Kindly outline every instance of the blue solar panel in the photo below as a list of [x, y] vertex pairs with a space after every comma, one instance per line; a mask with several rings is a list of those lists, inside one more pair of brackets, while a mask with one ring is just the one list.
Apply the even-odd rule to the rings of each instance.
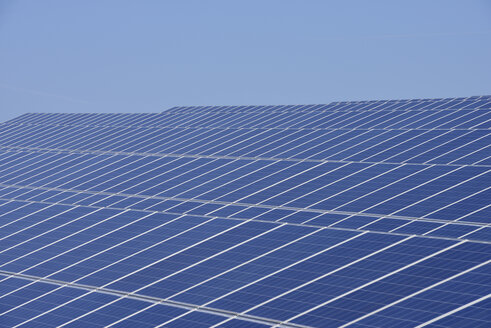
[[491, 293], [490, 148], [491, 96], [461, 98], [344, 102], [318, 105], [175, 107], [158, 114], [26, 114], [0, 125], [0, 327], [418, 327], [486, 327], [490, 321], [489, 297]]

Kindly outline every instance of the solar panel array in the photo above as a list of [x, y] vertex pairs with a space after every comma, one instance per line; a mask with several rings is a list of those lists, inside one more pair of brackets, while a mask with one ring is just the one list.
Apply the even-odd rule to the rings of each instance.
[[462, 98], [385, 101], [338, 102], [325, 105], [176, 107], [158, 114], [26, 114], [0, 125], [0, 327], [437, 327], [487, 327], [491, 319], [490, 140], [491, 96]]

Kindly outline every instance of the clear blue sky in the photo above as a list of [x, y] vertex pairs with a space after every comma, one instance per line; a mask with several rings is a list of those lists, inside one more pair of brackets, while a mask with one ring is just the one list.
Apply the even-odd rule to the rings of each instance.
[[132, 0], [0, 0], [0, 122], [26, 112], [157, 112], [176, 105], [225, 105], [326, 103], [339, 100], [352, 100], [449, 97], [491, 94], [491, 0], [412, 0], [404, 1], [358, 0]]

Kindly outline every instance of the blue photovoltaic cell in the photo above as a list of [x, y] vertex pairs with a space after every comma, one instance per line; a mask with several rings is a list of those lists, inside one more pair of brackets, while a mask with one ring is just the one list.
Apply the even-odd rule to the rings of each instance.
[[476, 327], [487, 327], [491, 319], [491, 315], [489, 309], [491, 305], [491, 299], [488, 298], [474, 305], [471, 305], [461, 310], [444, 317], [428, 325], [428, 327], [433, 328], [439, 328], [452, 326], [459, 327], [467, 328]]
[[489, 296], [491, 291], [490, 174], [490, 143], [491, 96], [459, 98], [342, 102], [312, 105], [175, 107], [161, 113], [134, 114], [112, 113], [98, 114], [28, 113], [0, 125], [0, 327], [287, 327], [291, 328], [312, 327], [488, 327], [490, 319]]

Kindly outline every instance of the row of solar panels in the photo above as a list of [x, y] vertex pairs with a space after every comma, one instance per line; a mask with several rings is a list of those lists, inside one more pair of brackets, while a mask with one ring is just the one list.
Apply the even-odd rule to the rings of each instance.
[[126, 209], [135, 209], [144, 211], [177, 214], [197, 215], [212, 218], [245, 219], [323, 227], [330, 227], [338, 229], [354, 229], [362, 231], [369, 231], [386, 232], [407, 235], [416, 235], [470, 240], [475, 241], [491, 242], [491, 228], [485, 224], [480, 224], [462, 221], [450, 222], [427, 219], [416, 219], [354, 214], [341, 214], [334, 212], [324, 212], [299, 209], [272, 208], [254, 205], [223, 204], [193, 200], [185, 200], [154, 198], [141, 196], [126, 196], [122, 194], [117, 194], [53, 189], [49, 188], [15, 187], [0, 187], [0, 211], [11, 214], [11, 210], [28, 216], [31, 208], [47, 207], [58, 204], [63, 204], [101, 208]]
[[367, 215], [412, 217], [442, 220], [488, 223], [490, 209], [487, 205], [490, 193], [488, 183], [491, 173], [488, 167], [472, 166], [412, 165], [325, 162], [321, 163], [310, 162], [204, 158], [175, 156], [149, 156], [102, 154], [67, 152], [19, 152], [0, 152], [0, 182], [5, 186], [31, 186], [118, 194], [152, 196], [209, 202], [218, 201], [220, 205], [262, 206], [267, 210], [273, 207], [298, 210], [303, 209], [330, 211], [341, 214], [363, 213]]
[[180, 106], [169, 109], [170, 112], [182, 113], [191, 111], [208, 112], [222, 111], [227, 112], [250, 112], [261, 111], [270, 112], [274, 111], [278, 112], [285, 111], [341, 111], [348, 110], [352, 111], [357, 110], [413, 110], [454, 109], [487, 109], [491, 108], [491, 96], [473, 96], [475, 97], [459, 98], [423, 99], [391, 100], [362, 101], [334, 102], [328, 104], [308, 105], [243, 106]]
[[321, 112], [276, 113], [264, 112], [244, 113], [202, 112], [147, 114], [26, 114], [16, 119], [9, 121], [8, 124], [81, 126], [114, 127], [128, 126], [137, 127], [167, 127], [260, 129], [409, 129], [484, 129], [490, 127], [489, 121], [490, 117], [489, 110], [484, 109], [476, 110], [464, 110], [403, 111], [399, 112], [389, 111], [363, 111]]
[[224, 157], [267, 159], [287, 159], [317, 161], [352, 161], [372, 163], [380, 162], [391, 163], [457, 164], [462, 165], [491, 165], [489, 154], [491, 134], [486, 130], [321, 130], [308, 132], [291, 130], [174, 129], [124, 128], [115, 127], [107, 128], [85, 127], [33, 126], [17, 126], [9, 133], [4, 133], [0, 140], [3, 149], [29, 149], [86, 150], [119, 153], [203, 155], [217, 158]]
[[[162, 214], [131, 210], [100, 209], [81, 206], [57, 205], [48, 206], [34, 203], [29, 206], [30, 215], [18, 210], [5, 214], [1, 228], [0, 251], [1, 257], [0, 273], [6, 275], [0, 282], [8, 287], [0, 298], [0, 303], [10, 307], [0, 318], [12, 324], [24, 322], [26, 326], [42, 327], [44, 323], [60, 325], [73, 320], [73, 326], [96, 322], [101, 314], [105, 325], [129, 316], [131, 320], [146, 320], [145, 313], [172, 302], [180, 308], [198, 306], [210, 312], [228, 311], [225, 320], [240, 319], [262, 321], [274, 320], [312, 326], [340, 325], [350, 323], [392, 327], [415, 326], [491, 293], [489, 269], [485, 264], [491, 262], [491, 244], [422, 237], [340, 230], [248, 220], [234, 220], [185, 215]], [[110, 294], [128, 293], [137, 298], [153, 297], [155, 302], [139, 305], [135, 311], [114, 308], [132, 302], [125, 299], [112, 303], [119, 298], [91, 293], [97, 289]], [[59, 286], [42, 284], [31, 278], [30, 282], [18, 281], [19, 274], [22, 278], [39, 277], [63, 281]], [[91, 297], [108, 297], [103, 301], [89, 306], [94, 312], [82, 308]], [[477, 327], [486, 309], [478, 308], [482, 315], [472, 322]], [[184, 312], [184, 321], [194, 312], [175, 310], [178, 314]], [[65, 313], [78, 306], [79, 316]], [[63, 284], [78, 288], [74, 296], [70, 288], [64, 289]], [[160, 319], [163, 324], [167, 318], [165, 308]], [[120, 312], [116, 315], [103, 317], [112, 310]]]
[[[84, 113], [64, 114], [48, 113], [31, 113], [22, 115], [8, 122], [11, 123], [36, 124], [90, 125], [147, 126], [176, 126], [184, 124], [190, 124], [209, 127], [209, 122], [217, 127], [217, 118], [227, 119], [238, 122], [240, 118], [247, 126], [256, 127], [259, 123], [263, 128], [265, 124], [260, 121], [255, 123], [253, 118], [264, 117], [270, 126], [270, 120], [285, 121], [284, 127], [291, 128], [287, 123], [304, 128], [310, 127], [327, 126], [327, 122], [335, 117], [341, 116], [345, 119], [350, 115], [360, 118], [368, 111], [374, 117], [394, 115], [393, 111], [415, 111], [408, 113], [398, 113], [399, 119], [393, 121], [416, 119], [423, 119], [437, 113], [443, 113], [449, 115], [448, 120], [455, 116], [466, 114], [471, 110], [484, 110], [491, 109], [491, 96], [483, 96], [481, 97], [459, 98], [396, 101], [352, 102], [334, 103], [327, 105], [261, 106], [213, 106], [175, 107], [160, 113], [150, 113], [134, 114], [116, 113], [108, 114], [100, 113], [96, 114]], [[302, 124], [299, 118], [303, 118], [307, 122]], [[205, 121], [208, 116], [215, 119]], [[325, 113], [333, 110], [337, 113]], [[454, 113], [461, 110], [465, 113]], [[316, 125], [315, 120], [321, 120]], [[363, 111], [360, 113], [352, 113], [357, 111]]]
[[[486, 327], [491, 284], [489, 156], [489, 96], [450, 99], [340, 103], [313, 106], [209, 107], [176, 108], [161, 114], [29, 114], [1, 125], [0, 180], [0, 288], [7, 291], [0, 298], [0, 323], [6, 326], [35, 327], [81, 326], [250, 327], [272, 326], [285, 327], [327, 326], [378, 327]], [[216, 126], [221, 128], [179, 128], [175, 126]], [[174, 128], [150, 128], [163, 123]], [[262, 125], [265, 129], [243, 128]], [[367, 125], [380, 130], [366, 130]]]
[[[0, 317], [1, 323], [9, 326], [30, 327], [51, 327], [64, 325], [66, 327], [104, 327], [110, 325], [114, 327], [128, 327], [151, 328], [164, 323], [170, 328], [183, 328], [187, 327], [206, 328], [222, 321], [227, 317], [207, 312], [190, 312], [183, 308], [161, 304], [157, 302], [153, 303], [136, 298], [121, 297], [108, 293], [89, 291], [83, 289], [39, 281], [32, 283], [28, 280], [16, 277], [0, 275], [0, 287], [2, 292], [10, 294], [2, 300], [11, 306], [20, 305], [27, 302], [29, 304], [11, 311]], [[270, 325], [236, 319], [232, 319], [221, 327], [248, 328], [264, 328]], [[126, 316], [130, 317], [124, 321], [118, 321]], [[23, 324], [26, 319], [32, 320]], [[43, 297], [43, 293], [50, 293]], [[70, 300], [73, 300], [68, 304], [64, 304]], [[2, 303], [0, 303], [0, 311], [2, 308]], [[76, 320], [70, 320], [82, 316]]]

